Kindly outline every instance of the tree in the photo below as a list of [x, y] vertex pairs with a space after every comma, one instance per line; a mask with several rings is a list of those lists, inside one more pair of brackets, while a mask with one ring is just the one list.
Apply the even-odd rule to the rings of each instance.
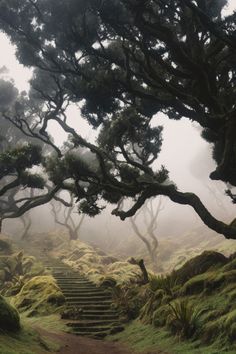
[[[70, 194], [70, 199], [69, 203], [64, 200], [60, 198], [55, 197], [50, 203], [52, 208], [51, 209], [52, 214], [54, 218], [55, 223], [59, 224], [67, 229], [69, 234], [70, 240], [77, 240], [79, 236], [79, 231], [81, 227], [85, 217], [85, 214], [81, 215], [81, 216], [78, 221], [77, 217], [75, 222], [72, 215], [75, 211], [75, 206], [73, 202], [73, 196], [74, 195]], [[62, 211], [62, 216], [60, 219], [59, 215]], [[62, 209], [62, 204], [64, 207], [63, 211]], [[77, 213], [78, 215], [78, 210]]]
[[32, 223], [31, 217], [30, 217], [29, 213], [27, 213], [23, 214], [20, 218], [21, 222], [22, 220], [23, 226], [23, 231], [20, 237], [22, 239], [20, 240], [24, 240], [28, 239], [29, 235], [29, 231], [31, 227]]
[[[57, 157], [57, 173], [51, 173], [52, 181], [61, 183], [62, 170], [74, 183], [69, 185], [75, 194], [82, 210], [91, 215], [101, 212], [101, 199], [118, 205], [112, 213], [123, 219], [134, 215], [150, 197], [166, 195], [174, 202], [191, 206], [207, 226], [228, 238], [236, 238], [236, 229], [234, 223], [227, 225], [213, 217], [194, 193], [180, 193], [174, 183], [168, 180], [168, 171], [163, 167], [156, 171], [153, 164], [161, 148], [161, 127], [152, 125], [152, 117], [161, 111], [171, 119], [187, 118], [200, 124], [203, 129], [202, 135], [213, 145], [213, 156], [218, 166], [210, 175], [210, 179], [218, 179], [236, 185], [235, 110], [235, 26], [236, 14], [222, 18], [222, 10], [227, 0], [144, 0], [67, 0], [40, 0], [30, 1], [11, 0], [0, 2], [0, 26], [17, 46], [17, 56], [22, 63], [35, 68], [30, 94], [45, 102], [48, 112], [38, 123], [41, 134], [47, 136], [48, 121], [54, 120], [70, 135], [75, 149], [79, 147], [89, 150], [96, 163], [93, 167], [82, 159], [68, 154]], [[91, 144], [67, 123], [66, 106], [71, 102], [82, 102], [81, 114], [95, 128], [101, 128], [97, 144]], [[133, 205], [127, 212], [119, 208], [121, 198], [132, 198]]]
[[[159, 243], [157, 238], [156, 231], [158, 225], [157, 220], [160, 213], [163, 209], [162, 200], [160, 197], [156, 208], [153, 204], [153, 199], [149, 199], [137, 213], [133, 216], [130, 219], [131, 224], [134, 231], [138, 238], [144, 243], [146, 247], [152, 263], [155, 269], [157, 266], [158, 259], [157, 255], [157, 251]], [[145, 233], [141, 231], [139, 225], [138, 227], [137, 219], [142, 213], [144, 217], [144, 222], [147, 230]]]
[[[45, 195], [45, 181], [42, 175], [35, 171], [36, 168], [43, 168], [44, 161], [43, 152], [45, 149], [45, 143], [47, 143], [47, 137], [41, 137], [35, 124], [34, 119], [35, 111], [41, 112], [39, 108], [39, 104], [35, 105], [32, 99], [31, 102], [25, 93], [19, 93], [11, 81], [0, 79], [0, 119], [1, 125], [0, 148], [0, 229], [1, 232], [3, 220], [9, 218], [23, 217], [24, 213], [32, 208], [45, 203], [49, 201], [61, 187], [51, 185], [48, 189]], [[34, 130], [31, 135], [24, 132], [24, 123], [28, 128], [28, 133], [34, 125]], [[35, 196], [31, 189], [36, 189], [42, 192], [39, 195]], [[36, 139], [39, 141], [38, 145], [34, 144]], [[30, 227], [30, 223], [28, 222], [26, 230]], [[52, 146], [51, 140], [47, 145]], [[13, 118], [16, 125], [12, 122]], [[25, 219], [23, 221], [25, 225]]]

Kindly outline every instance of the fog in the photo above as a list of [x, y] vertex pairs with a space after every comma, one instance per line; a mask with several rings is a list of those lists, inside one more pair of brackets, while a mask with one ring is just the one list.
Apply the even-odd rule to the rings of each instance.
[[[196, 193], [214, 216], [228, 223], [235, 218], [235, 207], [224, 193], [226, 187], [224, 183], [209, 180], [209, 174], [214, 168], [215, 164], [211, 155], [211, 145], [202, 139], [200, 134], [201, 128], [186, 119], [179, 121], [169, 120], [163, 115], [159, 115], [153, 118], [153, 124], [164, 125], [162, 150], [156, 162], [155, 168], [164, 164], [170, 172], [170, 179], [176, 183], [179, 190], [186, 192], [192, 192]], [[116, 249], [122, 250], [122, 246], [127, 241], [133, 243], [134, 249], [142, 245], [141, 241], [135, 237], [129, 220], [122, 221], [111, 214], [112, 206], [107, 206], [106, 210], [94, 218], [90, 218], [86, 216], [79, 233], [79, 238], [93, 243], [108, 251]], [[156, 233], [159, 239], [169, 238], [177, 240], [182, 235], [201, 226], [201, 233], [208, 235], [210, 231], [202, 222], [194, 211], [189, 207], [175, 204], [164, 198], [164, 209], [158, 218], [158, 227]], [[0, 67], [5, 66], [9, 69], [7, 76], [13, 79], [19, 90], [28, 90], [29, 86], [28, 81], [31, 77], [32, 71], [24, 67], [17, 62], [14, 53], [14, 48], [3, 34], [0, 34], [1, 52], [5, 54], [0, 57]], [[30, 212], [32, 223], [31, 233], [49, 232], [60, 227], [54, 223], [50, 204], [36, 208]], [[83, 137], [91, 141], [95, 140], [96, 134], [80, 116], [78, 107], [72, 104], [68, 110], [69, 122]], [[22, 230], [22, 223], [18, 220], [6, 220], [4, 224], [4, 233], [19, 235]], [[53, 123], [49, 128], [53, 134], [56, 144], [61, 145], [66, 140], [67, 135]], [[138, 223], [141, 229], [145, 228], [141, 214]], [[73, 218], [77, 221], [81, 216], [74, 209]], [[230, 12], [236, 5], [232, 0], [228, 9]]]

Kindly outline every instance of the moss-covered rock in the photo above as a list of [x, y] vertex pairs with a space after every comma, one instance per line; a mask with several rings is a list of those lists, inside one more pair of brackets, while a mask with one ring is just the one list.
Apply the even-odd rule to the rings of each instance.
[[179, 282], [184, 283], [189, 279], [196, 275], [201, 274], [211, 269], [212, 268], [216, 269], [218, 267], [226, 265], [228, 261], [227, 256], [226, 258], [223, 254], [213, 251], [206, 251], [201, 254], [193, 258], [188, 261], [179, 269], [175, 271], [175, 274]]
[[48, 314], [54, 312], [58, 306], [60, 306], [65, 302], [65, 298], [62, 293], [55, 280], [52, 276], [36, 276], [31, 279], [24, 285], [19, 293], [15, 297], [13, 301], [15, 306], [21, 311], [27, 311], [25, 310], [33, 311], [34, 315], [37, 314]]
[[236, 282], [236, 270], [226, 271], [228, 272], [222, 272], [221, 269], [217, 271], [208, 272], [195, 276], [187, 281], [179, 292], [182, 295], [189, 295], [198, 294], [204, 291], [209, 294], [211, 292], [217, 289], [223, 285], [225, 286], [229, 284], [234, 283]]
[[16, 309], [12, 306], [0, 295], [0, 329], [4, 331], [12, 331], [14, 332], [20, 329], [20, 318], [18, 313]]

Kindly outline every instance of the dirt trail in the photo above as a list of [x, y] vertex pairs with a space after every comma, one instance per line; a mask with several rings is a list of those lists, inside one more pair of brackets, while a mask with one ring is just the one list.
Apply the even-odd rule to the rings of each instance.
[[[62, 348], [56, 352], [50, 354], [135, 354], [135, 352], [130, 350], [123, 345], [119, 343], [107, 342], [103, 340], [99, 340], [78, 336], [71, 334], [60, 332], [62, 333], [52, 333], [44, 330], [40, 328], [37, 328], [37, 332], [44, 337], [46, 337], [50, 340], [60, 344]], [[147, 352], [144, 354], [168, 354], [161, 351], [156, 351], [154, 352]]]

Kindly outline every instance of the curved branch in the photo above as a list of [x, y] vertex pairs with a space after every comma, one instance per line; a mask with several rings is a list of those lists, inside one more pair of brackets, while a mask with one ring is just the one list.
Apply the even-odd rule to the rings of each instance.
[[16, 210], [10, 214], [7, 215], [7, 214], [2, 217], [1, 220], [12, 218], [16, 218], [21, 216], [26, 212], [31, 209], [44, 204], [48, 203], [55, 195], [61, 188], [61, 186], [59, 185], [57, 186], [56, 186], [50, 191], [46, 194], [39, 196], [33, 198], [26, 202]]
[[236, 239], [236, 227], [233, 222], [229, 225], [216, 219], [211, 214], [201, 201], [197, 195], [193, 193], [185, 193], [177, 191], [174, 185], [163, 185], [156, 183], [154, 183], [147, 187], [145, 191], [141, 193], [138, 199], [134, 205], [127, 211], [120, 211], [116, 209], [112, 211], [112, 214], [120, 217], [121, 220], [125, 220], [128, 216], [129, 217], [133, 216], [140, 207], [144, 204], [146, 200], [152, 196], [163, 195], [169, 197], [173, 202], [184, 205], [188, 205], [192, 207], [196, 212], [203, 222], [211, 229], [215, 231], [220, 234], [224, 235], [228, 239]]

